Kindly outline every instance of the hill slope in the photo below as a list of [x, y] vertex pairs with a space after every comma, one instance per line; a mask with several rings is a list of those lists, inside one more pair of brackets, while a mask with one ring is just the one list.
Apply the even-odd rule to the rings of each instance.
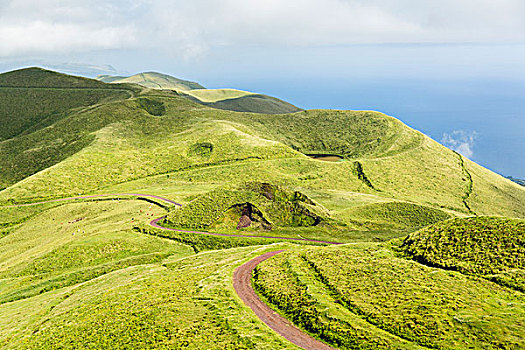
[[[0, 200], [24, 200], [82, 193], [99, 190], [120, 183], [158, 174], [172, 173], [169, 180], [240, 184], [245, 181], [259, 181], [285, 185], [300, 189], [310, 197], [321, 196], [319, 202], [353, 228], [362, 229], [362, 222], [356, 210], [348, 211], [349, 207], [394, 201], [405, 201], [452, 212], [456, 215], [504, 215], [515, 217], [525, 217], [525, 189], [479, 166], [404, 125], [396, 119], [376, 112], [314, 110], [282, 115], [272, 115], [219, 111], [197, 104], [168, 91], [136, 90], [132, 99], [118, 99], [87, 109], [69, 113], [63, 118], [52, 120], [43, 128], [32, 130], [0, 144], [1, 153], [12, 155], [1, 159], [0, 178], [8, 189], [0, 192]], [[346, 161], [333, 163], [311, 159], [303, 154], [340, 154]], [[193, 146], [209, 143], [209, 152], [193, 152]], [[109, 98], [116, 89], [106, 89]], [[25, 101], [24, 107], [31, 106], [31, 101]], [[212, 166], [222, 164], [220, 168]]]
[[172, 90], [176, 91], [192, 101], [214, 108], [233, 111], [274, 114], [289, 113], [300, 111], [301, 109], [289, 103], [274, 97], [233, 89], [206, 89], [198, 83], [183, 80], [164, 74], [153, 72], [146, 72], [127, 77], [102, 75], [96, 78], [107, 83], [134, 83], [151, 89]]
[[491, 280], [525, 291], [525, 220], [515, 220], [498, 217], [477, 217], [451, 220], [436, 224], [408, 236], [401, 247], [406, 254], [416, 260], [428, 265], [455, 270], [468, 274], [479, 275]]
[[131, 83], [140, 85], [148, 88], [157, 89], [184, 90], [205, 89], [200, 84], [193, 82], [176, 78], [165, 74], [154, 72], [143, 72], [145, 73], [140, 73], [127, 77], [103, 75], [98, 76], [97, 79], [106, 83]]
[[522, 294], [483, 279], [471, 278], [460, 273], [432, 268], [398, 257], [383, 244], [356, 244], [339, 247], [311, 248], [286, 252], [262, 263], [255, 270], [253, 280], [254, 286], [265, 300], [300, 327], [322, 340], [339, 349], [466, 349], [495, 349], [499, 347], [520, 348], [524, 347], [522, 315], [525, 310], [525, 298]]
[[[112, 100], [125, 98], [130, 96], [133, 90], [119, 85], [109, 85], [88, 79], [70, 76], [37, 68], [29, 68], [7, 73], [0, 74], [0, 119], [2, 123], [0, 130], [0, 141], [11, 138], [16, 135], [30, 131], [46, 125], [46, 119], [55, 120], [60, 118], [67, 112], [75, 108], [92, 106], [102, 102], [108, 102]], [[52, 123], [48, 120], [47, 124]]]
[[[5, 349], [92, 348], [296, 349], [257, 318], [235, 293], [231, 280], [236, 267], [264, 253], [288, 250], [260, 264], [253, 275], [254, 285], [265, 300], [300, 327], [333, 346], [344, 349], [523, 348], [525, 301], [522, 290], [523, 220], [475, 217], [481, 214], [525, 218], [525, 189], [448, 149], [392, 117], [377, 112], [313, 110], [278, 115], [229, 111], [209, 107], [171, 90], [152, 89], [133, 84], [107, 84], [36, 69], [1, 74], [6, 90], [2, 129], [11, 130], [0, 143], [0, 197], [0, 315], [0, 347]], [[12, 205], [83, 194], [120, 194], [27, 205]], [[145, 193], [170, 199], [163, 203], [132, 193]], [[330, 162], [309, 155], [334, 155], [342, 161]], [[352, 244], [321, 247], [332, 242]], [[157, 225], [174, 225], [170, 231]]]

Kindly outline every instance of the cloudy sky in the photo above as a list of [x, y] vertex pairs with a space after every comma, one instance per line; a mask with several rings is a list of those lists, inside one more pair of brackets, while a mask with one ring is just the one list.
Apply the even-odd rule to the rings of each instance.
[[35, 65], [92, 76], [102, 73], [132, 73], [155, 70], [198, 81], [209, 87], [236, 87], [275, 95], [304, 107], [376, 109], [395, 116], [490, 168], [511, 175], [525, 177], [524, 135], [525, 59], [525, 0], [216, 0], [68, 0], [0, 0], [0, 71]]
[[150, 0], [94, 0], [90, 1], [70, 0], [1, 0], [0, 5], [0, 55], [4, 57], [21, 56], [31, 54], [84, 52], [103, 49], [143, 49], [160, 50], [169, 55], [190, 58], [204, 55], [218, 47], [236, 48], [245, 46], [288, 47], [330, 46], [360, 44], [408, 43], [456, 44], [461, 43], [507, 44], [522, 43], [525, 36], [525, 2], [521, 0], [259, 0], [227, 0], [221, 1], [199, 0]]

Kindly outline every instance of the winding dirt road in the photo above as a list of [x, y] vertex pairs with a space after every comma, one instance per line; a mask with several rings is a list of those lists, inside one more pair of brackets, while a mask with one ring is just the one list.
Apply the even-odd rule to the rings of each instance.
[[316, 339], [305, 333], [269, 307], [258, 297], [253, 288], [251, 282], [252, 271], [257, 265], [265, 260], [274, 256], [285, 250], [279, 250], [260, 255], [247, 262], [236, 269], [233, 276], [233, 286], [238, 295], [246, 305], [250, 307], [255, 314], [267, 325], [276, 332], [294, 344], [306, 350], [333, 350], [335, 349]]
[[[152, 220], [149, 224], [153, 227], [160, 229], [185, 233], [189, 233], [215, 236], [230, 237], [253, 238], [273, 239], [297, 241], [302, 241], [335, 245], [343, 243], [309, 239], [301, 238], [272, 236], [250, 235], [233, 234], [217, 233], [201, 231], [195, 231], [180, 229], [169, 228], [160, 225], [160, 222], [166, 218], [166, 215]], [[37, 202], [13, 205], [6, 206], [8, 207], [29, 206], [41, 204], [74, 200], [98, 198], [109, 197], [133, 197], [149, 199], [155, 199], [177, 206], [181, 206], [183, 205], [167, 198], [155, 195], [147, 194], [125, 193], [117, 193], [115, 194], [107, 194], [91, 195], [71, 197]]]
[[[258, 297], [253, 288], [251, 282], [251, 275], [254, 268], [263, 261], [284, 251], [285, 250], [278, 250], [260, 255], [240, 266], [234, 271], [233, 280], [233, 285], [236, 292], [242, 301], [253, 310], [254, 313], [267, 325], [273, 330], [294, 344], [306, 350], [335, 350], [335, 349], [316, 339], [307, 334], [295, 326], [289, 321], [274, 311], [268, 306]], [[263, 236], [232, 234], [225, 234], [168, 228], [158, 224], [167, 217], [164, 216], [151, 220], [150, 225], [159, 229], [189, 233], [218, 236], [229, 237], [260, 238], [300, 241], [304, 241], [328, 244], [342, 244], [342, 243], [299, 238], [271, 236]], [[146, 194], [121, 193], [117, 194], [106, 194], [71, 197], [45, 201], [15, 205], [11, 205], [8, 207], [37, 205], [38, 204], [58, 202], [73, 200], [107, 197], [133, 197], [159, 200], [177, 206], [182, 206], [181, 204], [166, 198], [154, 195]]]

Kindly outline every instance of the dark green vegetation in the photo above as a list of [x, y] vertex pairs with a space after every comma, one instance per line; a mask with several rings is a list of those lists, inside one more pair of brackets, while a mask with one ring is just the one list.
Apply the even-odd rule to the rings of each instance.
[[241, 228], [253, 229], [271, 230], [273, 226], [282, 227], [305, 227], [318, 225], [323, 219], [326, 209], [318, 206], [303, 194], [297, 191], [292, 191], [266, 183], [247, 183], [235, 189], [224, 189], [216, 190], [199, 197], [180, 209], [173, 210], [166, 220], [169, 225], [174, 227], [194, 229], [208, 229], [212, 227], [216, 229], [223, 224], [230, 229], [239, 223], [243, 216], [247, 217], [248, 224]]
[[317, 337], [341, 349], [408, 349], [412, 348], [463, 349], [467, 348], [490, 349], [504, 348], [517, 349], [525, 345], [522, 335], [525, 310], [525, 297], [521, 294], [488, 281], [421, 265], [416, 262], [399, 258], [383, 244], [359, 244], [340, 247], [309, 249], [298, 252], [283, 253], [259, 265], [254, 273], [254, 285], [267, 301], [297, 324]]
[[116, 99], [128, 98], [132, 92], [122, 89], [122, 86], [112, 86], [88, 79], [70, 76], [43, 70], [39, 68], [30, 68], [30, 69], [0, 74], [0, 120], [2, 120], [2, 127], [0, 131], [0, 141], [8, 139], [21, 134], [28, 134], [50, 125], [62, 118], [66, 117], [66, 113], [74, 108], [92, 106], [101, 102], [109, 102]]
[[180, 79], [167, 75], [155, 72], [144, 72], [146, 73], [141, 73], [127, 77], [118, 76], [102, 75], [98, 76], [97, 79], [105, 83], [128, 83], [137, 84], [147, 88], [158, 89], [185, 90], [200, 89], [204, 89], [205, 88], [198, 83]]
[[[170, 91], [131, 84], [110, 84], [37, 69], [28, 69], [1, 74], [0, 201], [0, 348], [129, 348], [290, 349], [295, 348], [259, 321], [237, 298], [230, 282], [234, 267], [269, 250], [289, 249], [258, 267], [254, 282], [260, 292], [287, 317], [316, 336], [342, 348], [523, 348], [524, 319], [523, 280], [523, 219], [467, 218], [475, 214], [525, 219], [525, 189], [473, 163], [391, 117], [376, 112], [311, 110], [277, 115], [229, 111], [206, 106], [230, 100], [256, 101], [260, 95], [231, 89]], [[166, 197], [185, 205], [160, 207], [144, 201], [108, 198], [13, 207], [9, 204], [97, 193], [147, 193]], [[147, 225], [164, 214], [172, 227], [242, 235], [247, 237], [211, 236], [163, 230]], [[327, 248], [301, 242], [283, 244], [263, 236], [321, 240], [351, 244]], [[327, 163], [308, 157], [312, 154], [337, 155], [345, 160]]]
[[148, 98], [140, 98], [136, 100], [141, 109], [143, 109], [150, 114], [154, 116], [161, 116], [165, 114], [166, 113], [166, 109], [164, 104], [160, 101]]
[[401, 248], [407, 255], [424, 264], [462, 272], [462, 273], [481, 276], [499, 283], [525, 291], [525, 221], [493, 217], [475, 217], [477, 218], [456, 219], [442, 222], [413, 233], [406, 238]]
[[222, 100], [217, 102], [203, 103], [205, 105], [214, 108], [233, 111], [272, 114], [276, 114], [291, 113], [301, 111], [299, 108], [289, 103], [271, 96], [256, 94], [251, 94], [251, 95], [235, 98]]
[[118, 83], [134, 83], [150, 89], [172, 90], [192, 101], [200, 104], [214, 108], [231, 111], [260, 113], [271, 114], [277, 114], [297, 112], [301, 109], [287, 102], [271, 96], [250, 93], [243, 91], [231, 89], [213, 89], [209, 90], [197, 83], [180, 79], [164, 74], [153, 72], [147, 72], [138, 74], [128, 77], [112, 76], [104, 75], [97, 77], [100, 81], [113, 84]]

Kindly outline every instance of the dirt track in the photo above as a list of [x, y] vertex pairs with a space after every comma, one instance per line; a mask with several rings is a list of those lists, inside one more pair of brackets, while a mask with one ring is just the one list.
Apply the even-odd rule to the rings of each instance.
[[[165, 230], [206, 235], [229, 237], [254, 238], [273, 239], [299, 241], [303, 241], [328, 244], [342, 244], [342, 243], [318, 240], [289, 237], [269, 236], [252, 235], [230, 234], [226, 234], [198, 231], [185, 230], [181, 229], [168, 228], [160, 225], [159, 222], [166, 218], [166, 215], [152, 220], [149, 224], [154, 227]], [[123, 193], [118, 193], [116, 194], [107, 194], [91, 195], [72, 197], [50, 200], [31, 203], [12, 205], [6, 206], [9, 207], [28, 206], [46, 203], [60, 202], [64, 201], [95, 198], [108, 197], [127, 197], [150, 198], [159, 200], [177, 206], [182, 206], [181, 204], [169, 199], [155, 195], [147, 194]]]
[[301, 241], [305, 241], [318, 243], [331, 244], [336, 245], [341, 243], [327, 241], [317, 240], [299, 238], [289, 237], [270, 236], [252, 235], [230, 234], [215, 233], [211, 232], [194, 231], [179, 229], [169, 228], [159, 225], [159, 221], [161, 221], [167, 217], [163, 216], [164, 217], [157, 218], [151, 221], [150, 224], [151, 226], [165, 230], [175, 231], [179, 232], [188, 233], [202, 234], [207, 235], [229, 237], [254, 238], [273, 239], [286, 240]]
[[[258, 317], [273, 330], [294, 344], [308, 350], [335, 350], [335, 349], [310, 336], [299, 329], [286, 319], [278, 314], [265, 304], [257, 295], [253, 289], [251, 283], [251, 273], [256, 266], [263, 261], [283, 251], [282, 250], [266, 253], [255, 258], [242, 265], [235, 270], [233, 278], [233, 286], [239, 296], [247, 306], [249, 306]], [[280, 239], [285, 240], [306, 241], [329, 244], [342, 244], [342, 243], [287, 237], [261, 236], [253, 236], [234, 234], [224, 234], [176, 229], [161, 226], [157, 224], [167, 216], [162, 216], [151, 221], [149, 225], [161, 229], [182, 232], [208, 235], [232, 237]], [[169, 199], [154, 195], [144, 194], [108, 194], [81, 196], [58, 199], [32, 203], [13, 205], [8, 207], [36, 205], [39, 204], [91, 198], [128, 196], [142, 198], [151, 198], [155, 199], [178, 206], [182, 205]]]
[[294, 344], [304, 349], [319, 350], [333, 350], [335, 349], [316, 339], [305, 333], [296, 327], [289, 321], [274, 311], [269, 307], [258, 297], [253, 288], [251, 282], [251, 277], [253, 269], [261, 262], [278, 254], [285, 250], [279, 250], [260, 255], [237, 268], [234, 273], [233, 278], [233, 285], [238, 295], [246, 305], [250, 307], [255, 314], [267, 325], [276, 332]]

